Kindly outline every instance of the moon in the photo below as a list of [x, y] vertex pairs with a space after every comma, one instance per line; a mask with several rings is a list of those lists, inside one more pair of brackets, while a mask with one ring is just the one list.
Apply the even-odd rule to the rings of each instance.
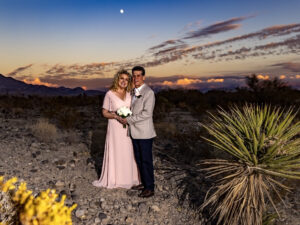
[[120, 9], [120, 13], [123, 14], [124, 13], [124, 9]]

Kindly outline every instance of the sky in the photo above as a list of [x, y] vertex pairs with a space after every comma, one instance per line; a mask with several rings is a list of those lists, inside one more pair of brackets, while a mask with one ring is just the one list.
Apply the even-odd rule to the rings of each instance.
[[130, 69], [137, 64], [145, 67], [147, 81], [151, 86], [194, 88], [204, 87], [215, 88], [228, 88], [243, 85], [245, 76], [255, 73], [262, 79], [271, 79], [276, 77], [296, 87], [300, 88], [300, 0], [255, 0], [249, 1], [223, 0], [168, 0], [136, 1], [114, 0], [0, 0], [0, 73], [28, 83], [51, 86], [82, 87], [86, 89], [102, 89], [109, 86], [115, 73], [121, 69]]

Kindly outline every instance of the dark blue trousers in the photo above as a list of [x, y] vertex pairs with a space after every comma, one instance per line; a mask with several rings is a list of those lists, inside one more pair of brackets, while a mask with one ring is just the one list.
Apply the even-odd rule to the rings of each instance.
[[154, 176], [153, 161], [152, 150], [153, 138], [151, 139], [132, 139], [134, 151], [134, 153], [136, 161], [141, 177], [141, 181], [144, 186], [145, 189], [154, 191]]

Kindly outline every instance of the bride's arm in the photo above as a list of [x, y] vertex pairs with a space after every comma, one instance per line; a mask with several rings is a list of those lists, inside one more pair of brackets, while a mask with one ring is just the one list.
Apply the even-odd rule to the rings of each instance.
[[110, 119], [114, 119], [118, 120], [121, 118], [113, 112], [108, 111], [108, 110], [103, 108], [102, 110], [102, 114], [105, 118]]

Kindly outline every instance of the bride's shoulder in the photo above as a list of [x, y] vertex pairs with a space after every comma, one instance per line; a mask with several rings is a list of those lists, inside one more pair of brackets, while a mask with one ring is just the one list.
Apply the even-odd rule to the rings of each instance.
[[108, 90], [106, 93], [106, 95], [110, 95], [112, 92], [112, 90]]
[[105, 93], [105, 96], [110, 97], [112, 92], [113, 91], [109, 90]]

